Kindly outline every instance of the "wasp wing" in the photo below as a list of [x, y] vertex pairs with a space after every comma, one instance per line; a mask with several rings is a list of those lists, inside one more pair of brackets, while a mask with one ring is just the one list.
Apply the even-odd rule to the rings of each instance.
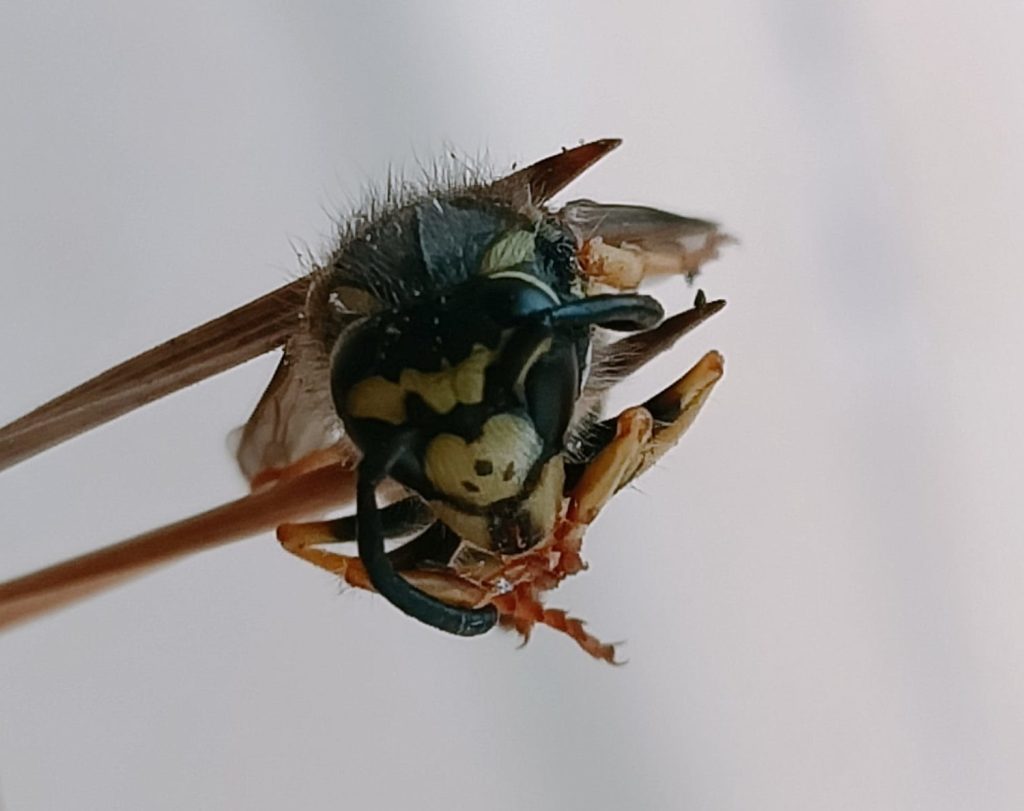
[[597, 281], [604, 281], [622, 289], [634, 288], [647, 276], [684, 273], [690, 281], [700, 270], [703, 264], [718, 257], [718, 247], [736, 240], [720, 231], [717, 222], [682, 216], [649, 207], [614, 204], [602, 204], [589, 200], [577, 200], [567, 204], [559, 213], [584, 247], [583, 254], [591, 259], [589, 275]]
[[519, 208], [542, 205], [585, 171], [621, 144], [621, 139], [611, 138], [586, 143], [541, 160], [494, 182], [484, 189], [483, 193], [498, 198]]
[[164, 343], [100, 374], [0, 429], [0, 471], [77, 435], [123, 415], [141, 406], [235, 366], [282, 345], [295, 329], [305, 300], [308, 284], [307, 278], [301, 278]]
[[[339, 446], [343, 439], [343, 428], [332, 402], [330, 392], [328, 354], [321, 344], [303, 329], [291, 336], [285, 346], [284, 354], [272, 378], [250, 418], [240, 430], [236, 458], [243, 475], [255, 485], [263, 474], [285, 468], [332, 446]], [[355, 460], [356, 453], [347, 447], [337, 457]]]

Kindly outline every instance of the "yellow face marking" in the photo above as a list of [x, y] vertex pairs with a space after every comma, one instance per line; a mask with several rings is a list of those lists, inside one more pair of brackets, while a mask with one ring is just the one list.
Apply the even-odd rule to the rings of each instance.
[[450, 413], [459, 403], [470, 405], [480, 403], [483, 399], [486, 369], [495, 358], [496, 352], [480, 344], [475, 344], [469, 356], [455, 366], [446, 366], [435, 373], [411, 369], [402, 370], [397, 383], [376, 375], [361, 381], [351, 388], [346, 401], [347, 411], [352, 417], [378, 419], [397, 426], [406, 421], [405, 397], [409, 393], [417, 393], [431, 409], [440, 414]]
[[507, 234], [497, 242], [488, 250], [481, 263], [481, 272], [486, 275], [532, 261], [535, 254], [535, 245], [536, 235], [529, 231], [516, 230]]
[[434, 438], [427, 447], [424, 462], [425, 473], [438, 490], [465, 503], [478, 507], [485, 507], [495, 502], [519, 494], [530, 470], [542, 450], [542, 442], [530, 422], [524, 418], [508, 414], [500, 414], [492, 417], [484, 424], [481, 437], [469, 443], [453, 434], [441, 434]]
[[545, 464], [537, 485], [524, 505], [525, 510], [529, 515], [533, 530], [542, 538], [551, 532], [562, 509], [565, 478], [563, 459], [561, 455], [556, 455]]
[[[496, 545], [486, 516], [468, 513], [445, 501], [433, 500], [431, 506], [437, 518], [462, 538], [465, 544], [452, 560], [452, 566], [465, 575], [471, 570], [482, 576], [486, 570], [485, 558], [479, 558], [479, 552], [474, 550], [494, 550]], [[548, 536], [553, 529], [563, 507], [565, 475], [563, 458], [557, 454], [545, 464], [536, 485], [519, 507], [520, 511], [529, 518], [529, 533], [532, 539], [539, 541]]]
[[401, 386], [382, 377], [376, 376], [364, 380], [353, 386], [346, 399], [346, 409], [352, 417], [376, 419], [395, 425], [401, 425], [406, 420], [405, 391]]
[[399, 379], [399, 384], [406, 392], [417, 393], [436, 413], [443, 414], [450, 412], [458, 404], [476, 404], [482, 402], [484, 393], [485, 371], [495, 356], [495, 352], [480, 344], [475, 344], [469, 356], [454, 367], [447, 367], [435, 372], [425, 372], [413, 369], [403, 369]]

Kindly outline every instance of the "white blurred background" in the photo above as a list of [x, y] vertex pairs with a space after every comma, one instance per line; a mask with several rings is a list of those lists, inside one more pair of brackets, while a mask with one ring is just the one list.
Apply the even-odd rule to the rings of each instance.
[[[416, 625], [374, 596], [339, 592], [331, 578], [286, 556], [269, 535], [204, 554], [0, 638], [0, 801], [4, 809], [456, 808], [523, 809], [1015, 809], [1024, 806], [1024, 656], [1020, 367], [1024, 189], [1024, 6], [1015, 2], [446, 3], [6, 2], [0, 10], [0, 419], [3, 423], [110, 365], [276, 286], [299, 270], [292, 245], [324, 246], [335, 214], [392, 165], [410, 170], [451, 145], [507, 168], [593, 137], [622, 136], [626, 144], [562, 196], [645, 203], [720, 220], [741, 239], [700, 281], [730, 307], [631, 383], [621, 402], [643, 398], [714, 346], [727, 355], [727, 375], [682, 446], [602, 515], [584, 550], [592, 568], [550, 596], [606, 640], [626, 639], [627, 667], [608, 668], [542, 627], [524, 651], [509, 634], [461, 641]], [[154, 405], [0, 475], [0, 578], [10, 577], [233, 498], [244, 491], [224, 439], [247, 415], [275, 363], [269, 356]], [[673, 310], [693, 298], [682, 283], [659, 290]]]

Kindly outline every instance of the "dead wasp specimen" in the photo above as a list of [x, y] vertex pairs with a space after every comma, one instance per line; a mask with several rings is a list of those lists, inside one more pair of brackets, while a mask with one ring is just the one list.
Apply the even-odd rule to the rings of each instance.
[[[635, 291], [651, 275], [677, 274], [691, 279], [726, 239], [715, 224], [647, 208], [578, 200], [552, 211], [546, 202], [575, 177], [619, 144], [605, 139], [567, 150], [496, 181], [403, 193], [348, 225], [335, 252], [311, 274], [120, 365], [0, 429], [0, 469], [135, 408], [282, 345], [285, 352], [271, 383], [241, 434], [237, 459], [254, 493], [210, 512], [0, 585], [0, 626], [46, 611], [165, 560], [275, 526], [283, 548], [361, 588], [375, 590], [407, 615], [458, 636], [478, 635], [501, 623], [527, 636], [538, 621], [565, 632], [590, 654], [612, 662], [615, 651], [585, 632], [581, 622], [541, 604], [541, 594], [584, 567], [580, 554], [584, 530], [614, 493], [645, 470], [682, 436], [722, 373], [722, 357], [711, 351], [668, 389], [608, 420], [599, 414], [605, 392], [725, 305], [698, 292], [693, 308], [666, 319], [657, 300]], [[333, 520], [287, 523], [355, 500], [355, 514]], [[355, 541], [359, 556], [343, 555], [323, 547]], [[405, 540], [388, 551], [385, 540]]]

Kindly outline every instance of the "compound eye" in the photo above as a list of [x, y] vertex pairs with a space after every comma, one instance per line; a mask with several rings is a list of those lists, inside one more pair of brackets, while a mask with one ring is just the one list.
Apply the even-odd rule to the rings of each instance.
[[331, 358], [331, 389], [336, 409], [341, 415], [348, 391], [355, 383], [371, 374], [374, 362], [379, 355], [381, 347], [380, 325], [376, 324], [376, 319], [370, 318], [350, 327], [339, 337]]
[[579, 387], [579, 369], [575, 349], [571, 343], [556, 340], [549, 351], [545, 353], [534, 363], [527, 376], [524, 389], [527, 407], [536, 431], [543, 441], [546, 450], [560, 448], [574, 410]]

